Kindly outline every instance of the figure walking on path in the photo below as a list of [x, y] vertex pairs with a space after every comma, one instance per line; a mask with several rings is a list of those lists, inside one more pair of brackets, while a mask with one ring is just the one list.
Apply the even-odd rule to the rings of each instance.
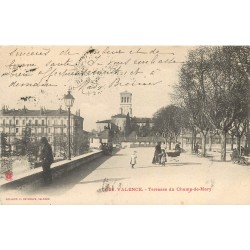
[[152, 162], [153, 164], [158, 163], [160, 163], [161, 155], [162, 152], [161, 147], [161, 142], [158, 142], [155, 148], [154, 156]]
[[164, 149], [162, 149], [161, 158], [161, 162], [162, 166], [165, 166], [165, 161], [166, 163], [167, 159], [166, 153]]
[[132, 168], [134, 169], [134, 165], [136, 164], [137, 154], [136, 156], [136, 152], [135, 150], [131, 156], [130, 163]]
[[42, 137], [40, 143], [41, 141], [42, 146], [40, 158], [41, 162], [42, 162], [43, 174], [44, 183], [47, 185], [52, 183], [52, 178], [51, 169], [51, 164], [52, 164], [54, 160], [51, 146], [48, 142], [46, 138], [47, 137]]

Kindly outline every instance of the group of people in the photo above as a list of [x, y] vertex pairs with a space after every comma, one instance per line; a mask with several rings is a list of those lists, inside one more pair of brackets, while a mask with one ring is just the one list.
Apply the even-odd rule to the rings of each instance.
[[152, 162], [154, 164], [160, 164], [164, 166], [165, 166], [165, 164], [167, 161], [167, 155], [165, 150], [161, 148], [161, 142], [158, 142], [155, 148], [155, 150]]
[[113, 149], [113, 144], [109, 142], [110, 143], [101, 143], [101, 148], [103, 151], [105, 155], [112, 155]]
[[[164, 167], [167, 161], [167, 153], [164, 148], [163, 150], [161, 147], [161, 142], [158, 142], [155, 148], [154, 154], [152, 162], [154, 164], [160, 164]], [[130, 158], [130, 164], [132, 169], [134, 169], [134, 167], [137, 161], [137, 156], [136, 151], [134, 151]], [[176, 143], [175, 148], [175, 152], [173, 152], [177, 155], [175, 156], [179, 156], [182, 150], [179, 143]]]
[[247, 148], [246, 148], [242, 146], [241, 147], [239, 151], [237, 148], [234, 148], [231, 155], [234, 159], [235, 158], [242, 156], [246, 156], [247, 154]]

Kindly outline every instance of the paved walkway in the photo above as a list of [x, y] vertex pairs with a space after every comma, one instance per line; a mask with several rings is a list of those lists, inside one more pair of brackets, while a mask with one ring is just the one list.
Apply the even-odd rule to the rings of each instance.
[[[165, 166], [155, 165], [151, 164], [154, 148], [136, 148], [138, 157], [136, 168], [132, 170], [129, 164], [130, 156], [134, 149], [123, 149], [111, 157], [106, 156], [96, 160], [85, 166], [54, 182], [50, 187], [40, 188], [31, 192], [25, 193], [25, 197], [49, 197], [49, 201], [43, 203], [60, 204], [250, 204], [250, 166], [241, 166], [230, 162], [222, 163], [215, 159], [204, 159], [184, 152], [179, 158], [169, 158]], [[33, 200], [29, 202], [35, 204]]]

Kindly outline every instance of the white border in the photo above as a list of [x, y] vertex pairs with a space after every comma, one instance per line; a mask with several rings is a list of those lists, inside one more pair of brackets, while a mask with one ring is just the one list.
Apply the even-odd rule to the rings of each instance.
[[[140, 1], [132, 0], [120, 1], [116, 0], [99, 1], [95, 0], [87, 1], [33, 1], [29, 0], [17, 1], [1, 1], [0, 28], [0, 44], [5, 45], [42, 45], [102, 45], [106, 44], [119, 45], [209, 45], [221, 44], [228, 45], [249, 45], [249, 9], [245, 1], [178, 1]], [[19, 248], [32, 249], [150, 249], [249, 249], [249, 212], [247, 206], [107, 206], [6, 206], [0, 208], [0, 232], [2, 249], [15, 249]]]

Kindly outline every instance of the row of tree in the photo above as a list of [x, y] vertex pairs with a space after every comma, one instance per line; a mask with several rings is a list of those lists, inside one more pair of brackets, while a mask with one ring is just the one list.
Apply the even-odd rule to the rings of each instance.
[[1, 142], [0, 147], [0, 157], [4, 157], [8, 156], [9, 149], [9, 145], [7, 141], [7, 134], [2, 132], [1, 131], [0, 138], [1, 136], [0, 140], [1, 138], [0, 144]]
[[202, 152], [205, 156], [205, 148], [208, 133], [219, 134], [221, 139], [221, 160], [226, 161], [226, 135], [229, 134], [237, 138], [239, 149], [241, 137], [249, 130], [249, 118], [248, 114], [249, 108], [249, 96], [250, 50], [250, 46], [218, 46], [210, 47], [200, 47], [189, 52], [186, 62], [181, 67], [179, 75], [179, 80], [175, 87], [174, 101], [183, 109], [186, 116], [186, 127], [190, 127], [192, 131], [199, 131], [202, 136]]
[[127, 137], [133, 132], [135, 132], [137, 136], [142, 137], [146, 137], [152, 135], [152, 131], [150, 127], [149, 120], [150, 119], [146, 119], [145, 122], [145, 124], [141, 126], [137, 124], [135, 120], [137, 118], [130, 117], [128, 112], [126, 117], [125, 126], [125, 132], [124, 130], [125, 137]]
[[[11, 152], [11, 145], [7, 142], [8, 134], [1, 132], [1, 139], [0, 148], [1, 152], [0, 156], [8, 156], [14, 154], [24, 156], [28, 156], [32, 160], [37, 160], [39, 156], [40, 146], [41, 146], [39, 138], [36, 134], [32, 134], [30, 127], [26, 127], [22, 132], [22, 136], [19, 138], [15, 138], [15, 140], [12, 144], [15, 148], [15, 152]], [[71, 151], [73, 155], [78, 155], [82, 154], [87, 151], [88, 151], [89, 147], [89, 142], [87, 134], [82, 131], [77, 131], [71, 139]], [[68, 153], [68, 137], [64, 134], [55, 134], [53, 141], [54, 152], [55, 156], [66, 156]]]
[[186, 128], [187, 123], [186, 125], [187, 117], [185, 111], [181, 108], [174, 105], [169, 105], [158, 110], [153, 116], [153, 124], [154, 122], [153, 131], [155, 132], [156, 136], [157, 134], [162, 136], [165, 142], [165, 145], [169, 144], [169, 149], [171, 149], [171, 144], [174, 143], [172, 142], [177, 143], [177, 139], [184, 128]]

